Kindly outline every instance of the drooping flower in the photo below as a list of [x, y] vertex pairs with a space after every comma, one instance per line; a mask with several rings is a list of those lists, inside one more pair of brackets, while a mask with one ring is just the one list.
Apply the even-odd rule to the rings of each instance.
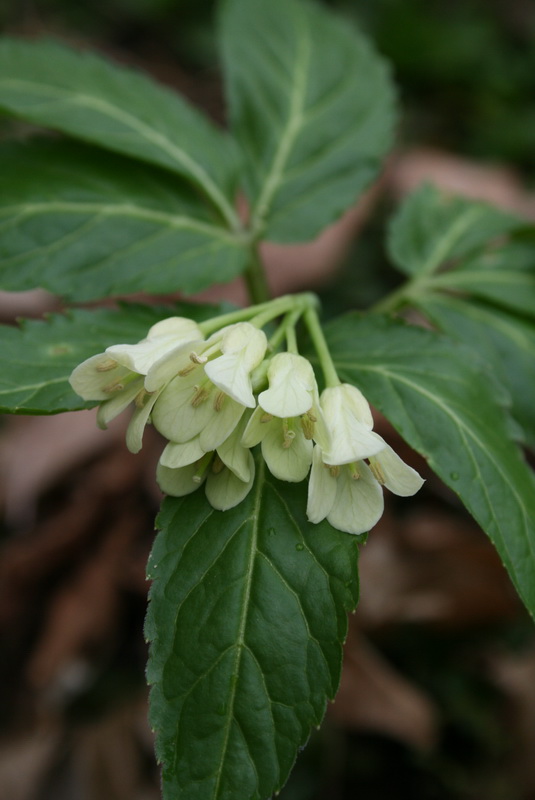
[[241, 418], [246, 408], [252, 408], [256, 405], [251, 382], [251, 373], [263, 359], [267, 344], [265, 334], [249, 323], [239, 323], [223, 329], [212, 336], [195, 351], [187, 354], [182, 350], [176, 353], [170, 352], [150, 369], [145, 380], [145, 389], [150, 392], [167, 380], [154, 406], [151, 419], [157, 430], [177, 446], [189, 443], [203, 453], [215, 450], [229, 437]]
[[329, 438], [319, 401], [317, 385], [311, 364], [304, 357], [289, 353], [279, 353], [270, 361], [267, 373], [269, 388], [259, 394], [258, 403], [245, 431], [242, 441], [249, 448], [261, 442], [262, 454], [272, 474], [279, 479], [294, 482], [302, 481], [308, 473], [312, 459], [313, 439], [328, 447]]
[[314, 448], [313, 460], [308, 492], [307, 515], [310, 521], [316, 523], [326, 518], [335, 528], [349, 533], [358, 534], [367, 531], [377, 523], [383, 513], [384, 505], [382, 484], [399, 496], [408, 496], [418, 492], [424, 481], [415, 470], [403, 462], [381, 436], [373, 432], [373, 419], [369, 405], [360, 391], [348, 383], [323, 390], [321, 401], [331, 438], [330, 448], [326, 453], [319, 445]]
[[169, 443], [162, 454], [157, 470], [157, 481], [162, 491], [173, 496], [181, 497], [193, 492], [205, 482], [205, 493], [211, 505], [218, 510], [228, 510], [242, 501], [251, 489], [254, 480], [255, 466], [254, 460], [249, 450], [240, 443], [244, 425], [240, 423], [232, 434], [213, 452], [203, 453], [196, 459], [185, 465], [173, 466], [181, 462], [183, 458], [175, 459], [176, 451], [174, 443]]
[[135, 409], [127, 431], [127, 445], [132, 452], [138, 452], [141, 447], [142, 435], [158, 393], [148, 394], [144, 387], [144, 377], [152, 365], [171, 351], [191, 347], [191, 343], [203, 339], [202, 333], [195, 321], [180, 317], [171, 317], [155, 324], [149, 330], [146, 338], [135, 344], [119, 344], [108, 347], [105, 352], [91, 357], [83, 362], [74, 369], [69, 380], [74, 391], [85, 400], [101, 401], [97, 416], [97, 422], [103, 429], [133, 401]]

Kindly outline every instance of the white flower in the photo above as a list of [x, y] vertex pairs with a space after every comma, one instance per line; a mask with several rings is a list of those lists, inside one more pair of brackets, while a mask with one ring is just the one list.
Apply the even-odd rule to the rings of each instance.
[[222, 442], [226, 440], [238, 423], [246, 408], [255, 406], [250, 374], [262, 360], [267, 346], [265, 334], [248, 323], [239, 323], [220, 331], [186, 356], [184, 348], [176, 353], [170, 352], [150, 369], [145, 380], [145, 389], [150, 392], [161, 385], [163, 380], [168, 381], [155, 403], [152, 414], [153, 425], [169, 440], [177, 444], [186, 444], [197, 437], [197, 445], [204, 452], [216, 450]]
[[373, 419], [368, 402], [357, 388], [348, 384], [341, 384], [337, 386], [325, 389], [321, 396], [321, 404], [331, 437], [330, 447], [324, 455], [324, 462], [338, 465], [350, 463], [375, 455], [383, 449], [386, 445], [383, 439], [372, 431], [373, 425]]
[[421, 487], [424, 481], [416, 471], [406, 463], [387, 445], [378, 455], [369, 458], [370, 466], [364, 461], [338, 465], [327, 463], [319, 445], [314, 448], [313, 461], [308, 493], [307, 514], [309, 521], [316, 523], [326, 518], [337, 529], [354, 534], [359, 534], [370, 530], [377, 523], [383, 512], [384, 504], [382, 484], [399, 496], [407, 496], [415, 494]]
[[268, 367], [269, 388], [259, 395], [257, 408], [250, 419], [241, 443], [249, 448], [261, 442], [263, 456], [272, 474], [279, 479], [294, 482], [302, 481], [308, 473], [312, 459], [313, 439], [328, 447], [329, 438], [319, 401], [317, 385], [311, 364], [304, 357], [289, 353], [281, 353], [274, 356]]
[[150, 329], [146, 338], [135, 344], [122, 344], [109, 346], [105, 352], [89, 358], [74, 369], [69, 379], [73, 390], [85, 400], [101, 401], [96, 420], [100, 427], [106, 428], [109, 422], [125, 409], [133, 401], [135, 408], [127, 433], [127, 445], [132, 452], [138, 452], [141, 447], [142, 434], [157, 396], [148, 394], [144, 387], [144, 376], [153, 364], [170, 351], [188, 347], [191, 342], [202, 338], [202, 333], [196, 323], [186, 318], [174, 317], [156, 323]]
[[312, 467], [308, 492], [307, 515], [310, 521], [316, 523], [326, 518], [337, 529], [354, 534], [364, 533], [376, 524], [384, 511], [383, 484], [396, 495], [407, 496], [417, 493], [424, 481], [417, 472], [402, 461], [384, 439], [372, 431], [373, 419], [369, 405], [360, 391], [348, 383], [323, 390], [321, 401], [332, 442], [328, 451], [323, 451], [319, 445], [314, 448]]

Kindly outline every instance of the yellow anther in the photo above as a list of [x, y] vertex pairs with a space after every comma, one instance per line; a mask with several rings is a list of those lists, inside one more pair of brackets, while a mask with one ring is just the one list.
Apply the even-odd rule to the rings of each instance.
[[361, 475], [356, 462], [352, 462], [352, 463], [348, 465], [351, 475], [352, 479], [357, 480], [361, 477]]
[[379, 464], [376, 460], [372, 458], [369, 462], [369, 465], [373, 475], [378, 482], [382, 485], [384, 485], [386, 480], [385, 476]]
[[217, 412], [221, 411], [226, 398], [226, 394], [222, 391], [219, 391], [216, 395], [214, 399], [213, 406], [215, 411]]
[[146, 399], [148, 398], [150, 393], [149, 394], [143, 387], [134, 398], [134, 403], [137, 408], [142, 409], [145, 404]]
[[96, 372], [106, 372], [111, 370], [118, 366], [118, 362], [110, 358], [102, 362], [96, 366]]
[[194, 385], [195, 392], [190, 402], [190, 405], [195, 408], [202, 404], [209, 397], [210, 391], [203, 387], [204, 386]]
[[189, 374], [195, 369], [197, 365], [194, 363], [190, 363], [192, 364], [189, 364], [178, 372], [179, 376], [183, 377]]
[[340, 472], [340, 466], [336, 465], [332, 465], [326, 464], [324, 466], [328, 469], [332, 477], [336, 478], [339, 476]]
[[309, 440], [313, 438], [314, 434], [314, 424], [316, 420], [315, 418], [310, 416], [310, 414], [305, 414], [301, 416], [301, 424], [305, 438]]
[[205, 356], [199, 355], [193, 351], [189, 354], [189, 355], [190, 360], [195, 364], [203, 364], [207, 362], [208, 358]]
[[124, 390], [124, 384], [119, 381], [116, 381], [111, 383], [104, 387], [102, 391], [106, 393], [106, 394], [110, 394]]
[[273, 419], [273, 415], [268, 413], [265, 413], [261, 416], [260, 421], [262, 423], [267, 423], [269, 422]]

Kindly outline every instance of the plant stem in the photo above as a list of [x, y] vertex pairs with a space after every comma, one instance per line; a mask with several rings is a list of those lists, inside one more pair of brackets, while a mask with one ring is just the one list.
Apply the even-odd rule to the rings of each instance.
[[255, 244], [251, 250], [251, 261], [244, 274], [250, 301], [252, 303], [261, 303], [270, 299], [271, 295], [267, 281], [265, 269], [258, 252], [258, 248]]
[[326, 386], [330, 388], [340, 385], [340, 381], [324, 336], [317, 312], [314, 308], [308, 308], [304, 314], [304, 319], [319, 359], [322, 370], [324, 374]]
[[380, 300], [368, 310], [372, 313], [393, 313], [404, 306], [410, 304], [412, 299], [423, 289], [429, 284], [429, 280], [424, 276], [417, 276], [407, 281]]
[[199, 327], [205, 336], [227, 325], [248, 320], [257, 327], [261, 328], [269, 321], [288, 312], [299, 310], [300, 315], [306, 308], [314, 308], [318, 302], [316, 296], [311, 293], [302, 293], [294, 295], [285, 295], [266, 302], [233, 311], [199, 323]]

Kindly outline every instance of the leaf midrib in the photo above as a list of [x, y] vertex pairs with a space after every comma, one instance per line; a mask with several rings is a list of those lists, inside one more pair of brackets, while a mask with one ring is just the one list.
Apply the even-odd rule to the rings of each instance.
[[0, 218], [9, 213], [14, 213], [15, 217], [8, 218], [0, 224], [0, 228], [7, 224], [15, 224], [20, 218], [43, 214], [63, 213], [70, 214], [97, 214], [102, 217], [128, 216], [164, 224], [172, 228], [195, 230], [233, 243], [237, 243], [237, 238], [223, 228], [200, 221], [192, 217], [173, 214], [130, 203], [100, 203], [56, 201], [45, 201], [38, 203], [25, 203], [0, 207]]
[[54, 86], [21, 79], [5, 79], [0, 81], [0, 87], [22, 92], [26, 89], [51, 98], [67, 106], [71, 105], [84, 107], [96, 111], [129, 127], [143, 139], [160, 149], [179, 165], [190, 173], [203, 188], [232, 228], [236, 227], [237, 218], [234, 211], [220, 190], [202, 166], [168, 138], [143, 121], [117, 106], [113, 105], [105, 100], [88, 94], [80, 93]]
[[269, 210], [270, 205], [277, 190], [283, 181], [285, 168], [295, 141], [304, 122], [304, 101], [306, 94], [307, 79], [311, 50], [311, 44], [309, 32], [302, 19], [303, 25], [296, 43], [296, 55], [293, 73], [291, 80], [292, 86], [290, 97], [288, 117], [284, 131], [280, 137], [278, 146], [274, 154], [270, 169], [265, 176], [265, 181], [255, 206], [252, 216], [252, 226], [255, 231], [261, 230]]
[[242, 654], [247, 645], [245, 643], [245, 632], [247, 623], [252, 585], [252, 581], [258, 549], [259, 523], [259, 515], [262, 498], [262, 489], [264, 482], [264, 463], [260, 461], [256, 468], [258, 473], [256, 477], [257, 484], [253, 507], [250, 517], [252, 526], [250, 550], [246, 570], [246, 576], [241, 616], [235, 648], [232, 689], [228, 704], [227, 720], [224, 731], [224, 737], [219, 765], [216, 775], [216, 781], [212, 795], [213, 800], [217, 800], [223, 772], [232, 724], [234, 719], [234, 711]]

